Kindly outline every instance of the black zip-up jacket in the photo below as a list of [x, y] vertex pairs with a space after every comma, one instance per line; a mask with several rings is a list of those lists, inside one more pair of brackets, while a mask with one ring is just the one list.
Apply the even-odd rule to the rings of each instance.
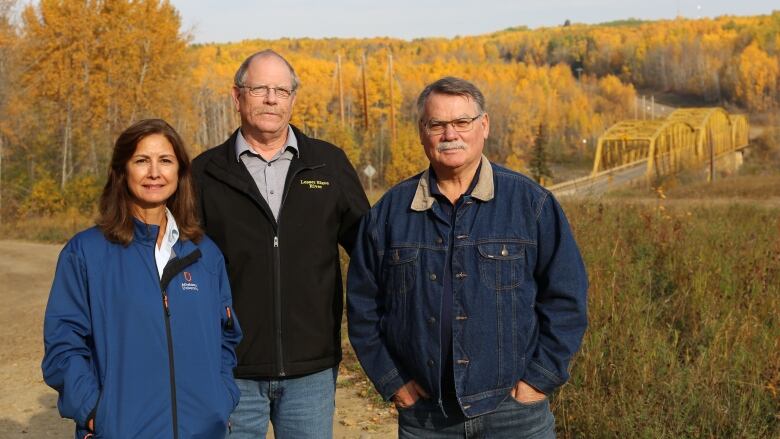
[[235, 373], [236, 378], [262, 378], [303, 375], [335, 366], [341, 361], [340, 332], [343, 304], [343, 294], [338, 245], [350, 253], [354, 244], [359, 220], [370, 207], [355, 170], [342, 150], [329, 143], [308, 137], [292, 126], [300, 152], [290, 163], [277, 222], [244, 164], [236, 158], [235, 145], [238, 130], [225, 143], [204, 152], [192, 162], [202, 226], [223, 252], [232, 291], [234, 308], [245, 335], [237, 349], [238, 363]]

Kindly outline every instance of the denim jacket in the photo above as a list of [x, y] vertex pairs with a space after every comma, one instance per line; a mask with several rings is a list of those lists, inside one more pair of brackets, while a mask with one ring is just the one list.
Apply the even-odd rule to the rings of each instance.
[[404, 383], [414, 378], [440, 405], [442, 400], [440, 326], [443, 273], [451, 250], [453, 295], [452, 346], [456, 396], [465, 415], [471, 417], [494, 411], [520, 379], [548, 395], [568, 379], [568, 364], [579, 347], [587, 324], [586, 306], [588, 282], [584, 264], [563, 211], [551, 193], [524, 176], [489, 162], [483, 155], [478, 182], [454, 220], [454, 248], [449, 248], [446, 231], [450, 224], [428, 187], [428, 170], [394, 187], [364, 216], [349, 266], [347, 289], [349, 336], [360, 363], [381, 395], [388, 400]]

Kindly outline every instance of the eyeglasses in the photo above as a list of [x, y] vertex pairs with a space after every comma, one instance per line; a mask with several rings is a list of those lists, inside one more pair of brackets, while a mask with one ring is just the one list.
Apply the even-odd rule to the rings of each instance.
[[276, 97], [280, 99], [288, 99], [296, 91], [293, 89], [289, 89], [281, 87], [270, 87], [265, 85], [261, 85], [252, 87], [243, 85], [239, 85], [238, 88], [242, 88], [247, 89], [250, 95], [256, 97], [266, 97], [271, 89], [273, 90]]
[[481, 113], [473, 117], [465, 117], [447, 121], [441, 121], [433, 119], [429, 120], [424, 126], [425, 130], [428, 135], [439, 135], [445, 133], [447, 125], [452, 125], [456, 132], [466, 132], [472, 130], [474, 121], [485, 114]]

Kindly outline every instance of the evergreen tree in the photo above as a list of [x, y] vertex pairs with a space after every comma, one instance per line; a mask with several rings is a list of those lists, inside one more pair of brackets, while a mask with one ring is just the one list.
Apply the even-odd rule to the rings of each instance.
[[536, 135], [534, 141], [531, 158], [529, 166], [529, 170], [534, 180], [541, 184], [542, 184], [547, 180], [551, 180], [553, 177], [552, 173], [547, 164], [546, 148], [548, 143], [547, 134], [547, 130], [545, 125], [542, 121], [538, 126]]

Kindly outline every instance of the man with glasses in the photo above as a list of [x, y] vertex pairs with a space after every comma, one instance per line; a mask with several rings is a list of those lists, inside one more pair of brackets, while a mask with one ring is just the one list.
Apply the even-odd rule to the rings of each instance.
[[492, 163], [482, 154], [490, 126], [482, 92], [468, 81], [447, 76], [425, 87], [418, 99], [419, 135], [431, 167], [388, 191], [363, 219], [349, 267], [347, 301], [350, 340], [363, 367], [382, 397], [393, 400], [399, 412], [399, 437], [408, 438], [555, 438], [554, 421], [547, 397], [568, 379], [568, 364], [579, 347], [587, 324], [586, 310], [587, 274], [564, 213], [549, 191], [522, 175]]
[[[328, 438], [332, 436], [336, 373], [341, 358], [340, 329], [343, 304], [338, 245], [351, 252], [359, 220], [369, 206], [356, 172], [341, 149], [323, 141], [311, 138], [289, 123], [300, 82], [292, 66], [275, 51], [265, 50], [252, 55], [242, 63], [235, 75], [232, 96], [235, 108], [241, 117], [241, 125], [226, 142], [201, 154], [193, 163], [193, 171], [197, 184], [201, 222], [206, 232], [224, 253], [236, 314], [246, 335], [237, 350], [238, 364], [234, 373], [242, 395], [232, 418], [232, 438], [265, 438], [270, 419], [277, 438]], [[210, 328], [191, 328], [196, 331]]]

